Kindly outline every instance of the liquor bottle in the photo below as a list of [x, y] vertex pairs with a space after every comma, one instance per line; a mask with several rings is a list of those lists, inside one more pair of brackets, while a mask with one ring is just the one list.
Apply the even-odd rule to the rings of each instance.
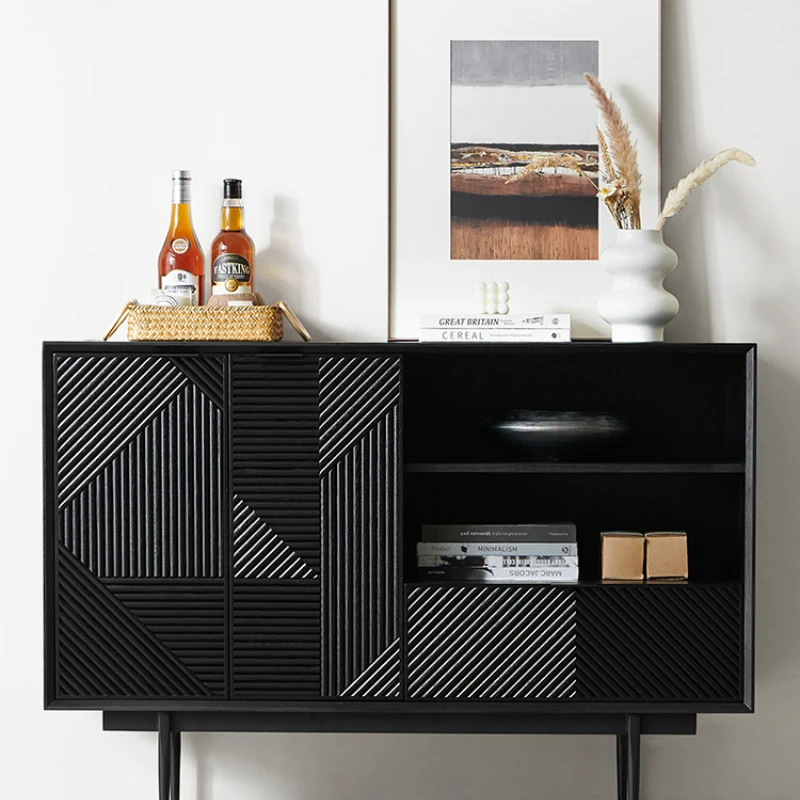
[[192, 299], [192, 305], [203, 305], [204, 256], [195, 233], [191, 216], [191, 173], [187, 170], [175, 170], [172, 179], [172, 205], [170, 226], [159, 256], [159, 271], [160, 287], [163, 293], [189, 295]]
[[225, 179], [221, 229], [211, 245], [212, 281], [212, 294], [237, 294], [248, 295], [253, 293], [253, 268], [255, 248], [253, 240], [245, 231], [244, 226], [242, 196], [242, 181], [238, 179]]

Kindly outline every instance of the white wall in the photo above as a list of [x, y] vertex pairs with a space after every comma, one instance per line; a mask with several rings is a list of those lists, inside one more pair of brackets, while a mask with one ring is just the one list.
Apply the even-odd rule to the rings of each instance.
[[[385, 334], [385, 115], [379, 106], [385, 94], [385, 10], [378, 0], [211, 3], [205, 0], [32, 1], [5, 5], [0, 51], [2, 219], [7, 300], [4, 304], [3, 544], [0, 571], [1, 794], [8, 797], [137, 800], [156, 796], [154, 736], [101, 733], [99, 714], [41, 712], [40, 341], [97, 337], [124, 300], [149, 289], [168, 211], [170, 169], [195, 169], [198, 232], [207, 243], [215, 231], [219, 181], [233, 172], [246, 180], [248, 223], [262, 255], [261, 288], [290, 299], [322, 337], [381, 339]], [[704, 717], [697, 737], [645, 740], [644, 797], [704, 800], [795, 799], [800, 781], [800, 638], [796, 634], [799, 607], [800, 429], [800, 274], [792, 140], [800, 121], [797, 97], [799, 6], [786, 0], [725, 4], [703, 0], [664, 0], [664, 174], [669, 185], [703, 156], [736, 144], [759, 158], [757, 174], [733, 166], [703, 189], [666, 235], [683, 260], [671, 283], [683, 306], [670, 331], [672, 340], [758, 341], [760, 345], [757, 715], [750, 717]], [[227, 735], [186, 737], [184, 798], [448, 799], [613, 797], [613, 742], [600, 738]]]

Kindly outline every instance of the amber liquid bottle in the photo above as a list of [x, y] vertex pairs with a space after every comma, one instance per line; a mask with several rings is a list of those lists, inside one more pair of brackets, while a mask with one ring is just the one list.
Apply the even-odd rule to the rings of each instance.
[[193, 305], [202, 305], [204, 300], [204, 256], [193, 227], [191, 212], [191, 172], [186, 170], [175, 170], [172, 176], [172, 206], [170, 226], [159, 256], [159, 286], [162, 291], [171, 294], [190, 295]]
[[211, 245], [212, 281], [212, 294], [248, 294], [254, 292], [253, 283], [253, 270], [255, 249], [253, 239], [245, 232], [242, 199], [242, 181], [237, 179], [225, 179], [221, 229]]

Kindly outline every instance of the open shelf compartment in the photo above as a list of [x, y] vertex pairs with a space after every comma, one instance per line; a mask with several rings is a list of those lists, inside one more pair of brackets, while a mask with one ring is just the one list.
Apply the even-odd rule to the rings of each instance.
[[574, 523], [577, 528], [581, 580], [595, 581], [600, 578], [600, 532], [610, 530], [640, 531], [677, 530], [687, 531], [690, 580], [702, 583], [741, 582], [745, 573], [744, 475], [735, 473], [634, 473], [562, 474], [494, 473], [441, 473], [407, 473], [404, 478], [404, 572], [406, 581], [416, 581], [416, 547], [423, 524], [519, 524], [545, 521]]
[[646, 354], [623, 348], [600, 355], [580, 348], [554, 349], [534, 356], [524, 351], [498, 350], [489, 357], [474, 359], [467, 348], [455, 351], [427, 350], [404, 358], [404, 409], [405, 459], [408, 464], [460, 464], [522, 461], [513, 453], [497, 445], [481, 431], [481, 423], [498, 414], [514, 410], [608, 412], [635, 424], [637, 431], [629, 441], [595, 461], [629, 464], [741, 464], [745, 461], [748, 422], [747, 361], [740, 352], [718, 353], [647, 350]]

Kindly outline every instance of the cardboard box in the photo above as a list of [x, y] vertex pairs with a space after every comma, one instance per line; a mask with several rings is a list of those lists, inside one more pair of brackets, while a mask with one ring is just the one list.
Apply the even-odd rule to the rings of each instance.
[[650, 532], [645, 534], [646, 560], [646, 574], [648, 579], [688, 579], [688, 550], [686, 533], [682, 531], [674, 531], [672, 532]]
[[640, 581], [644, 579], [644, 538], [642, 533], [619, 531], [601, 532], [601, 567], [602, 579], [607, 580]]

